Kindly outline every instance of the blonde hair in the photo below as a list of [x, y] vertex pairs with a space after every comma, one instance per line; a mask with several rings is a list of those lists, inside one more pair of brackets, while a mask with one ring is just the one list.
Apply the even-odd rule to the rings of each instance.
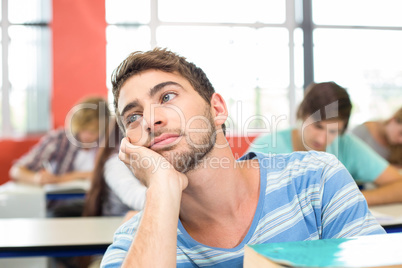
[[[83, 99], [74, 107], [75, 111], [71, 118], [71, 130], [74, 136], [81, 131], [90, 127], [95, 126], [98, 131], [101, 124], [102, 126], [108, 126], [109, 122], [110, 113], [107, 102], [103, 97], [94, 96], [92, 97], [87, 97]], [[103, 122], [100, 124], [101, 120]]]
[[[388, 161], [392, 164], [398, 165], [402, 165], [402, 144], [398, 144], [390, 147], [390, 155]], [[386, 121], [386, 125], [387, 124], [393, 119], [395, 119], [397, 123], [402, 125], [402, 106], [400, 109], [396, 111], [392, 117]]]

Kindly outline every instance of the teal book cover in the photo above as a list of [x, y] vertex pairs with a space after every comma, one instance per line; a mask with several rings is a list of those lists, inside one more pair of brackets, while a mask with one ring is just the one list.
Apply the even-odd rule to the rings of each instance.
[[247, 245], [245, 251], [245, 256], [244, 267], [257, 267], [262, 264], [260, 267], [341, 267], [345, 268], [354, 267], [402, 267], [402, 233], [366, 236], [351, 238], [327, 239], [319, 240], [290, 242], [253, 245]]

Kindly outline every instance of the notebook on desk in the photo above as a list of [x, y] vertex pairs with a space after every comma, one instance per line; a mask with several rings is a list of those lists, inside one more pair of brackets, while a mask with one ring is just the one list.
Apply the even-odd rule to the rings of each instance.
[[245, 247], [244, 268], [258, 267], [322, 267], [330, 267], [335, 268], [340, 267], [344, 268], [361, 267], [402, 267], [402, 233], [396, 233], [394, 234], [376, 235], [351, 238], [329, 239], [265, 244], [255, 245], [248, 245]]

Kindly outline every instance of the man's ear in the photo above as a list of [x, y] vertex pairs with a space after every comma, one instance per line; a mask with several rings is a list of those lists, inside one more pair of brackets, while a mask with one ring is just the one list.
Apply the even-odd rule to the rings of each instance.
[[211, 108], [213, 112], [214, 121], [216, 126], [220, 126], [226, 122], [228, 116], [228, 112], [226, 104], [223, 98], [220, 94], [216, 93], [214, 93], [211, 98]]

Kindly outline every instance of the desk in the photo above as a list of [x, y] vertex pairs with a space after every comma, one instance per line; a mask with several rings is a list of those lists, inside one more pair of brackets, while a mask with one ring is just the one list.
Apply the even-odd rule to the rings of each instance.
[[47, 256], [51, 257], [58, 256], [80, 256], [102, 254], [112, 242], [113, 236], [115, 231], [122, 223], [124, 217], [82, 217], [80, 218], [56, 218], [34, 219], [0, 219], [0, 257], [18, 257], [41, 256]]
[[402, 204], [398, 203], [396, 204], [381, 205], [375, 206], [370, 206], [369, 208], [373, 215], [377, 220], [384, 228], [387, 232], [387, 233], [402, 232]]

